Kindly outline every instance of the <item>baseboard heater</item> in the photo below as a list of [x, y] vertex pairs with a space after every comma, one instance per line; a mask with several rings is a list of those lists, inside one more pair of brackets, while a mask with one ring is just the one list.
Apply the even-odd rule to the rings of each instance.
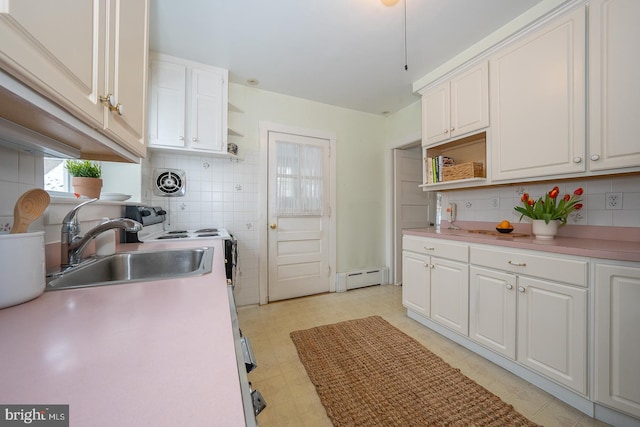
[[337, 281], [336, 292], [344, 292], [348, 290], [358, 288], [375, 285], [387, 284], [389, 280], [389, 271], [388, 267], [380, 267], [376, 268], [365, 269], [342, 273], [337, 273]]

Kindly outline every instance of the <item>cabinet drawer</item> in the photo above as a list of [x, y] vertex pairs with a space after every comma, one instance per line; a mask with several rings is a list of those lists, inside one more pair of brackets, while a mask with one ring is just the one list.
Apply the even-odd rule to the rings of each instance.
[[540, 255], [514, 250], [505, 250], [471, 246], [470, 251], [470, 262], [475, 265], [484, 266], [515, 273], [553, 280], [586, 287], [588, 266], [587, 261], [571, 257], [559, 255]]
[[464, 262], [468, 262], [468, 245], [464, 244], [450, 242], [445, 240], [428, 238], [413, 236], [403, 236], [403, 250], [410, 251], [433, 256], [441, 257]]

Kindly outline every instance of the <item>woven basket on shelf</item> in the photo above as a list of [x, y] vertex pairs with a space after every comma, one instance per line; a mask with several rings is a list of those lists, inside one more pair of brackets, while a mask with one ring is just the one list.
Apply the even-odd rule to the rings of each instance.
[[469, 162], [461, 164], [445, 167], [443, 169], [443, 181], [448, 181], [472, 178], [483, 177], [483, 164], [475, 162]]

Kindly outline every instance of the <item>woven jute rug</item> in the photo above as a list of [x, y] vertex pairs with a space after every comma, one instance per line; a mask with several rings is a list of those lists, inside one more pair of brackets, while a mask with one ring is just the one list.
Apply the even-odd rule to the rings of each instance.
[[536, 426], [499, 398], [445, 362], [418, 342], [391, 325], [378, 315], [294, 332], [290, 334], [303, 364], [333, 424], [339, 426]]

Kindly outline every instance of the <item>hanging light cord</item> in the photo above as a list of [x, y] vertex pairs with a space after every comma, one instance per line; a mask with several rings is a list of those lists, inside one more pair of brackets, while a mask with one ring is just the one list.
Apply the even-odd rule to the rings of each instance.
[[408, 71], [407, 49], [407, 0], [404, 0], [404, 45], [405, 63], [404, 67], [405, 71]]

